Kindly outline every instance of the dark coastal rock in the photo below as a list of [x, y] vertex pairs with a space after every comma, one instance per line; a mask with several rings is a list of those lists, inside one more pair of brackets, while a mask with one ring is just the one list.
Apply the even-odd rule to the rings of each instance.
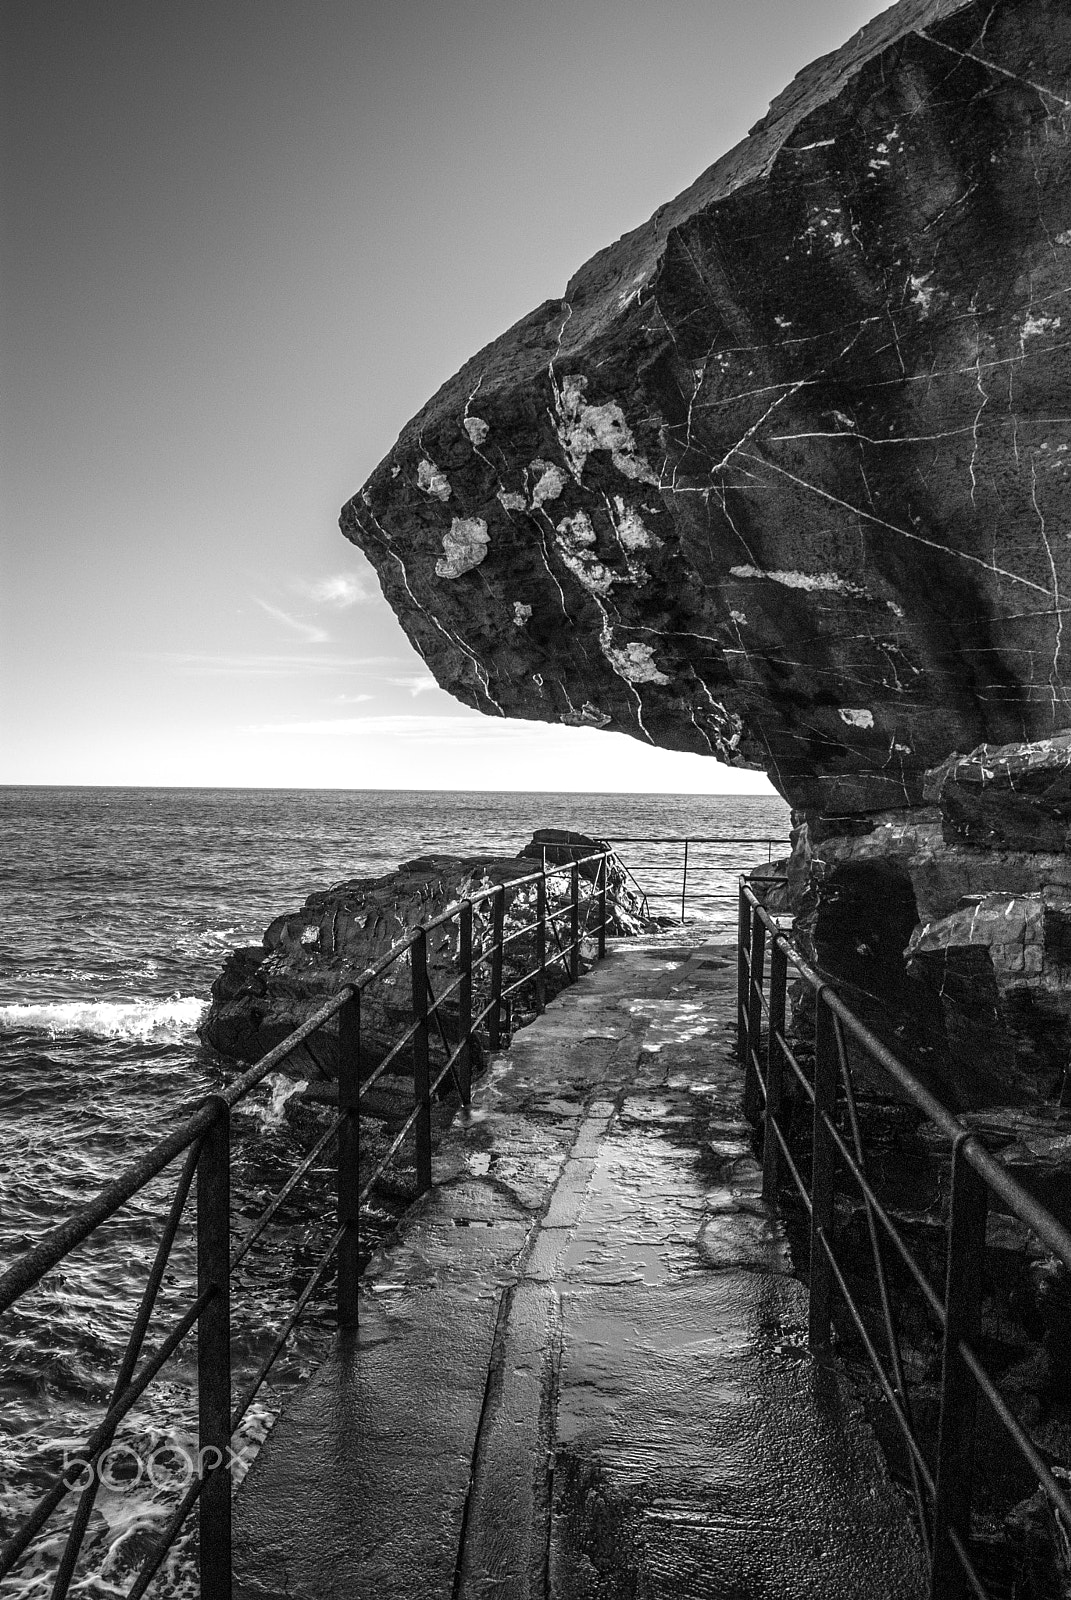
[[367, 553], [402, 624], [442, 685], [486, 713], [614, 728], [654, 743], [764, 768], [793, 806], [827, 818], [920, 804], [924, 774], [956, 750], [1050, 737], [1071, 725], [1064, 686], [1063, 601], [1071, 580], [1071, 425], [1066, 398], [1071, 382], [1071, 10], [1058, 0], [901, 0], [842, 48], [804, 70], [747, 138], [644, 224], [592, 258], [565, 289], [472, 359], [418, 414], [342, 516], [343, 531]]
[[747, 138], [650, 219], [584, 264], [566, 288], [478, 354], [429, 401], [342, 515], [342, 529], [373, 561], [388, 600], [441, 684], [487, 713], [617, 729], [653, 743], [764, 769], [796, 811], [788, 891], [810, 952], [882, 1014], [905, 1010], [922, 1059], [950, 1051], [956, 1101], [1047, 1093], [1071, 1045], [1064, 986], [1070, 743], [1063, 628], [1071, 575], [1071, 52], [1071, 9], [1054, 0], [903, 0], [790, 84]]
[[961, 840], [993, 848], [1027, 851], [1066, 852], [1071, 844], [1071, 736], [1063, 735], [1031, 743], [1018, 743], [996, 748], [984, 743], [964, 757], [954, 753], [926, 779], [926, 798], [940, 808], [946, 838], [954, 842]]
[[[420, 857], [381, 877], [351, 879], [309, 896], [301, 910], [275, 918], [264, 933], [263, 946], [232, 951], [213, 987], [211, 1004], [200, 1028], [202, 1041], [226, 1057], [252, 1063], [277, 1044], [343, 986], [371, 966], [416, 925], [433, 919], [450, 904], [500, 882], [507, 886], [505, 918], [506, 934], [534, 920], [535, 885], [517, 884], [539, 867], [546, 846], [548, 866], [591, 854], [603, 847], [582, 835], [544, 829], [518, 857]], [[371, 1072], [411, 1021], [410, 970], [405, 960], [394, 964], [365, 990], [362, 999], [362, 1068]], [[337, 1026], [327, 1025], [291, 1054], [282, 1070], [311, 1084], [335, 1079], [337, 1071]], [[634, 933], [641, 927], [639, 901], [628, 888], [623, 870], [615, 866], [609, 874], [607, 904], [610, 935]], [[433, 992], [441, 993], [457, 975], [458, 927], [454, 923], [429, 936], [428, 969]], [[534, 938], [530, 935], [506, 946], [505, 984], [533, 965]], [[474, 953], [488, 947], [491, 935], [489, 902], [474, 912]], [[548, 911], [561, 910], [568, 902], [568, 875], [548, 881]], [[474, 1010], [487, 998], [487, 966], [479, 970], [474, 987]], [[441, 1008], [446, 1030], [456, 1038], [457, 1001]], [[585, 878], [580, 916], [594, 924], [596, 908], [582, 903], [593, 887]], [[549, 993], [562, 982], [553, 970], [549, 977]]]

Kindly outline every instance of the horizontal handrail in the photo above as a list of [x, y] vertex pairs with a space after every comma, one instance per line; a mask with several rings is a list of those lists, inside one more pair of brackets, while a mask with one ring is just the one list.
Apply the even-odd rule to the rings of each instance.
[[[431, 1184], [431, 1101], [452, 1076], [465, 1104], [469, 1099], [474, 1030], [485, 1022], [492, 1049], [499, 1045], [503, 1002], [519, 988], [535, 982], [539, 1009], [543, 1007], [548, 966], [561, 962], [566, 981], [576, 980], [591, 907], [598, 905], [597, 954], [605, 955], [612, 850], [601, 850], [534, 870], [454, 900], [428, 921], [406, 930], [376, 961], [345, 981], [297, 1027], [218, 1093], [207, 1096], [182, 1122], [14, 1262], [0, 1278], [0, 1312], [9, 1308], [129, 1200], [188, 1152], [109, 1408], [85, 1443], [84, 1455], [91, 1463], [106, 1448], [123, 1418], [188, 1334], [197, 1327], [199, 1439], [218, 1447], [229, 1441], [316, 1290], [336, 1259], [339, 1325], [355, 1320], [359, 1210], [408, 1137], [415, 1135], [418, 1191]], [[337, 1116], [234, 1245], [230, 1246], [230, 1113], [301, 1045], [336, 1018], [338, 1030]], [[331, 1145], [337, 1145], [338, 1227], [236, 1408], [231, 1407], [230, 1278]], [[201, 1600], [228, 1600], [230, 1592], [230, 1470], [221, 1466], [201, 1472], [183, 1495], [136, 1577], [131, 1595], [143, 1595], [194, 1504], [200, 1504]], [[192, 1300], [161, 1344], [135, 1367], [195, 1174], [197, 1179], [198, 1285]], [[360, 1101], [407, 1049], [411, 1053], [414, 1084], [413, 1107], [364, 1182], [357, 1166]], [[412, 971], [412, 1019], [370, 1073], [360, 1073], [362, 995], [389, 970], [404, 962]], [[0, 1551], [0, 1576], [22, 1557], [71, 1487], [59, 1474]], [[428, 936], [455, 922], [459, 974], [435, 995], [427, 974]], [[94, 1483], [82, 1494], [57, 1575], [53, 1594], [60, 1600], [68, 1593], [96, 1490]], [[536, 943], [536, 965], [506, 985], [502, 953], [525, 936]], [[506, 896], [514, 903], [532, 890], [536, 919], [506, 931]], [[485, 969], [491, 997], [473, 1013], [473, 975]], [[447, 1001], [456, 1012], [457, 1040], [452, 1042], [442, 1018]], [[432, 1027], [446, 1060], [430, 1060]], [[550, 885], [565, 903], [547, 905]], [[478, 942], [474, 937], [474, 913], [480, 916]], [[548, 953], [548, 926], [557, 950]]]
[[[920, 1529], [931, 1570], [932, 1594], [944, 1600], [965, 1600], [967, 1593], [988, 1595], [969, 1556], [975, 1395], [984, 1397], [1070, 1534], [1071, 1500], [985, 1370], [974, 1343], [981, 1328], [982, 1274], [987, 1210], [997, 1201], [1071, 1271], [1071, 1233], [978, 1138], [964, 1118], [949, 1110], [853, 1011], [826, 978], [807, 962], [744, 878], [739, 883], [738, 997], [738, 1052], [750, 1085], [757, 1088], [764, 1130], [763, 1191], [767, 1201], [776, 1201], [783, 1165], [809, 1214], [810, 1268], [809, 1336], [812, 1352], [820, 1358], [831, 1349], [831, 1289], [838, 1289], [906, 1446]], [[849, 1038], [884, 1075], [897, 1093], [948, 1140], [952, 1163], [944, 1294], [937, 1293], [869, 1179], [847, 1047]], [[940, 1331], [943, 1342], [940, 1420], [933, 1468], [919, 1444], [881, 1241], [895, 1249]], [[861, 1194], [891, 1371], [887, 1369], [832, 1243], [837, 1161]], [[809, 1082], [786, 1038], [785, 1021], [789, 969], [812, 991], [816, 1008], [813, 1082]], [[800, 1085], [811, 1134], [811, 1184], [797, 1167], [782, 1116], [786, 1068]], [[838, 1098], [842, 1094], [852, 1142], [838, 1127]]]

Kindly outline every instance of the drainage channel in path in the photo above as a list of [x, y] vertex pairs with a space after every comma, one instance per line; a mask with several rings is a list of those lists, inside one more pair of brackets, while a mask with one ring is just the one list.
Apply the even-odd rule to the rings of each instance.
[[475, 1092], [471, 1118], [450, 1128], [437, 1158], [436, 1187], [413, 1209], [363, 1278], [360, 1323], [284, 1412], [237, 1497], [236, 1566], [243, 1600], [616, 1600], [617, 1596], [695, 1600], [917, 1599], [925, 1593], [922, 1557], [903, 1501], [847, 1388], [835, 1373], [814, 1366], [806, 1350], [806, 1293], [790, 1273], [785, 1235], [760, 1198], [761, 1178], [742, 1118], [740, 1071], [734, 1059], [735, 947], [681, 942], [628, 941], [517, 1036]]

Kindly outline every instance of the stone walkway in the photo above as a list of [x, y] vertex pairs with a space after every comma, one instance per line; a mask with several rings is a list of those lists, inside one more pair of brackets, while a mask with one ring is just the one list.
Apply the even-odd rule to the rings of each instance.
[[622, 941], [605, 962], [519, 1034], [475, 1092], [471, 1119], [453, 1124], [436, 1161], [436, 1185], [365, 1274], [359, 1333], [344, 1340], [278, 1422], [237, 1497], [236, 1558], [242, 1600], [791, 1600], [920, 1600], [925, 1591], [921, 1556], [901, 1495], [889, 1484], [872, 1438], [841, 1380], [811, 1364], [805, 1344], [806, 1292], [792, 1276], [781, 1226], [766, 1211], [740, 1108], [741, 1078], [732, 1054], [736, 956], [730, 946], [680, 946], [658, 941]]

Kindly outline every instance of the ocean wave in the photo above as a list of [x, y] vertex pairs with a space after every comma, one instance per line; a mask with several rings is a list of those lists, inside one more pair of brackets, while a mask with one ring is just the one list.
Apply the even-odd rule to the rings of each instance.
[[52, 1037], [75, 1034], [107, 1039], [129, 1039], [159, 1042], [185, 1039], [191, 1036], [205, 1007], [202, 998], [177, 995], [164, 1000], [122, 1001], [94, 1001], [70, 1000], [33, 1003], [0, 1004], [0, 1032], [44, 1032]]

